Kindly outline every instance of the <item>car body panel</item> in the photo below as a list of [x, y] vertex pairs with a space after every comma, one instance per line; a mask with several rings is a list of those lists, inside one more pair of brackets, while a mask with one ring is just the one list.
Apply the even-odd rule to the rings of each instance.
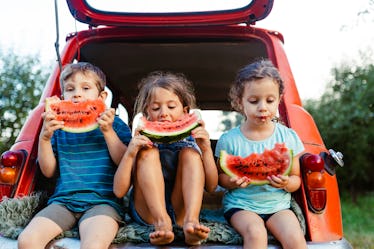
[[[174, 10], [165, 7], [166, 3], [158, 3], [155, 1], [144, 3], [141, 9], [132, 11], [134, 3], [132, 1], [126, 6], [126, 1], [116, 2], [117, 5], [125, 5], [124, 7], [118, 6], [108, 10], [96, 7], [96, 3], [90, 2], [90, 0], [67, 0], [71, 14], [79, 21], [94, 26], [102, 25], [113, 26], [168, 26], [181, 26], [204, 25], [231, 24], [243, 22], [252, 24], [265, 18], [271, 11], [273, 4], [273, 0], [261, 0], [243, 1], [234, 9], [226, 9], [220, 10], [212, 6], [211, 10], [202, 11], [199, 8], [204, 5], [201, 1], [194, 3], [190, 1], [185, 3], [185, 8], [190, 7], [193, 3], [198, 7], [188, 12], [181, 10]], [[181, 6], [183, 1], [172, 1], [168, 3], [177, 9]], [[153, 2], [155, 7], [160, 6], [164, 7], [156, 11], [151, 10]], [[212, 5], [216, 5], [216, 1], [211, 1]], [[104, 4], [109, 6], [109, 1]], [[148, 8], [150, 12], [145, 12]], [[210, 3], [206, 0], [205, 4]]]

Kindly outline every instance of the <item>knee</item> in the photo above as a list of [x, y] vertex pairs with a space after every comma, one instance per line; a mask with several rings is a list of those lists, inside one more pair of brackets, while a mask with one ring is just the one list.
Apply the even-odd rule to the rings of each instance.
[[264, 225], [252, 225], [248, 224], [245, 229], [244, 231], [243, 238], [250, 240], [254, 240], [267, 239], [267, 231]]
[[17, 240], [18, 248], [19, 249], [26, 249], [28, 245], [29, 246], [31, 245], [25, 240], [27, 236], [24, 235], [24, 232], [22, 232], [18, 237], [18, 242]]
[[194, 164], [197, 162], [203, 162], [201, 161], [201, 157], [200, 155], [196, 150], [192, 148], [186, 147], [181, 150], [179, 154], [179, 160], [183, 162], [194, 162], [190, 164]]
[[283, 248], [306, 248], [306, 241], [304, 236], [301, 232], [297, 232], [295, 231], [291, 233], [290, 232], [287, 236], [283, 236], [280, 240], [281, 243]]
[[29, 234], [28, 232], [24, 230], [18, 237], [17, 243], [18, 245], [18, 249], [38, 248], [42, 247], [42, 245], [38, 245], [40, 240], [34, 235], [33, 234]]
[[[144, 164], [146, 167], [150, 167], [152, 165], [157, 165], [153, 162], [160, 161], [159, 152], [157, 148], [149, 148], [151, 149], [141, 150], [140, 150], [137, 156], [137, 167], [142, 167]], [[148, 163], [151, 162], [153, 163]]]

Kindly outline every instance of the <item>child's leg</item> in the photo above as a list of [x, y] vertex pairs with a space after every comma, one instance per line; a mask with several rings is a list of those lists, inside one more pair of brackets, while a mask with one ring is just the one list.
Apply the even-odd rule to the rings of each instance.
[[155, 226], [155, 231], [150, 234], [150, 243], [157, 245], [170, 244], [174, 239], [174, 235], [172, 231], [172, 221], [166, 210], [165, 197], [165, 189], [164, 182], [158, 149], [153, 148], [145, 150], [139, 152], [137, 160], [137, 164], [135, 169], [134, 188], [134, 199], [136, 211], [144, 221]]
[[76, 220], [74, 216], [66, 209], [59, 205], [51, 204], [39, 212], [30, 222], [21, 233], [18, 238], [18, 249], [44, 249], [47, 244], [58, 235], [64, 231], [69, 229], [75, 224]]
[[108, 205], [98, 205], [90, 209], [83, 215], [79, 224], [79, 228], [81, 243], [80, 249], [105, 249], [109, 247], [116, 235], [119, 227], [118, 222], [122, 219], [118, 214], [114, 208]]
[[243, 248], [250, 249], [267, 249], [267, 231], [263, 220], [260, 216], [255, 213], [249, 211], [241, 210], [234, 213], [230, 220], [231, 224], [236, 231], [242, 236], [243, 240]]
[[272, 215], [266, 223], [266, 225], [269, 230], [279, 241], [284, 249], [296, 248], [299, 249], [306, 249], [307, 247], [305, 239], [299, 222], [295, 214], [290, 210], [283, 210], [279, 212]]
[[44, 249], [47, 244], [54, 238], [62, 232], [62, 229], [55, 223], [51, 220], [47, 218], [43, 217], [34, 217], [31, 221], [18, 237], [18, 249]]
[[94, 248], [100, 249], [109, 248], [109, 247], [116, 235], [118, 231], [119, 226], [117, 222], [112, 218], [108, 216], [102, 215], [91, 217], [82, 221], [79, 227], [81, 243], [81, 249], [96, 249]]
[[203, 240], [207, 238], [210, 231], [208, 227], [200, 224], [199, 219], [203, 196], [204, 186], [204, 172], [201, 158], [199, 153], [195, 150], [191, 148], [185, 148], [180, 151], [179, 157], [177, 174], [174, 188], [172, 196], [172, 201], [175, 212], [178, 225], [183, 225], [183, 228], [185, 236], [185, 242], [190, 245], [194, 245], [198, 244]]

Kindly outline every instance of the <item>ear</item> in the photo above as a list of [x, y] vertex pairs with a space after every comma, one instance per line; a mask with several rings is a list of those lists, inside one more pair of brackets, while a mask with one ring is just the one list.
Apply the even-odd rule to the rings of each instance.
[[184, 114], [189, 113], [190, 109], [188, 106], [184, 106], [186, 107], [183, 107], [183, 112], [186, 113]]
[[109, 94], [105, 91], [101, 91], [99, 94], [98, 98], [103, 99], [101, 100], [105, 101], [108, 95]]
[[238, 99], [234, 102], [237, 102], [235, 104], [237, 107], [239, 112], [243, 113], [243, 108], [242, 99], [240, 99], [242, 98]]

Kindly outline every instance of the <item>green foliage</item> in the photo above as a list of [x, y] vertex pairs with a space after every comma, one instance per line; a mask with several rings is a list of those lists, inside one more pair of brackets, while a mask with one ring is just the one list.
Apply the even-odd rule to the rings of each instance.
[[374, 168], [373, 159], [374, 124], [373, 120], [374, 114], [373, 102], [374, 96], [374, 65], [370, 64], [366, 66], [355, 66], [343, 65], [339, 68], [334, 68], [333, 71], [335, 78], [328, 86], [326, 91], [319, 100], [306, 100], [305, 107], [313, 116], [318, 126], [325, 143], [327, 147], [343, 153], [344, 157], [345, 167], [337, 169], [337, 174], [339, 183], [343, 189], [348, 189], [353, 193], [369, 190], [374, 190], [374, 182], [372, 178]]
[[40, 98], [45, 83], [47, 79], [47, 75], [38, 58], [36, 55], [23, 57], [16, 55], [14, 52], [0, 53], [0, 107], [0, 118], [1, 116], [0, 127], [1, 136], [0, 139], [0, 153], [8, 149], [13, 144], [21, 129], [23, 124], [25, 121], [30, 110], [36, 106]]
[[341, 199], [342, 208], [343, 224], [344, 235], [347, 240], [352, 244], [353, 248], [368, 249], [374, 249], [374, 225], [373, 221], [374, 217], [374, 213], [372, 209], [374, 205], [374, 192], [370, 192], [363, 195], [359, 195], [356, 202], [352, 202], [351, 197], [346, 194], [343, 195]]
[[222, 112], [221, 130], [224, 131], [226, 131], [238, 126], [242, 123], [244, 118], [243, 115], [240, 114], [236, 112]]

